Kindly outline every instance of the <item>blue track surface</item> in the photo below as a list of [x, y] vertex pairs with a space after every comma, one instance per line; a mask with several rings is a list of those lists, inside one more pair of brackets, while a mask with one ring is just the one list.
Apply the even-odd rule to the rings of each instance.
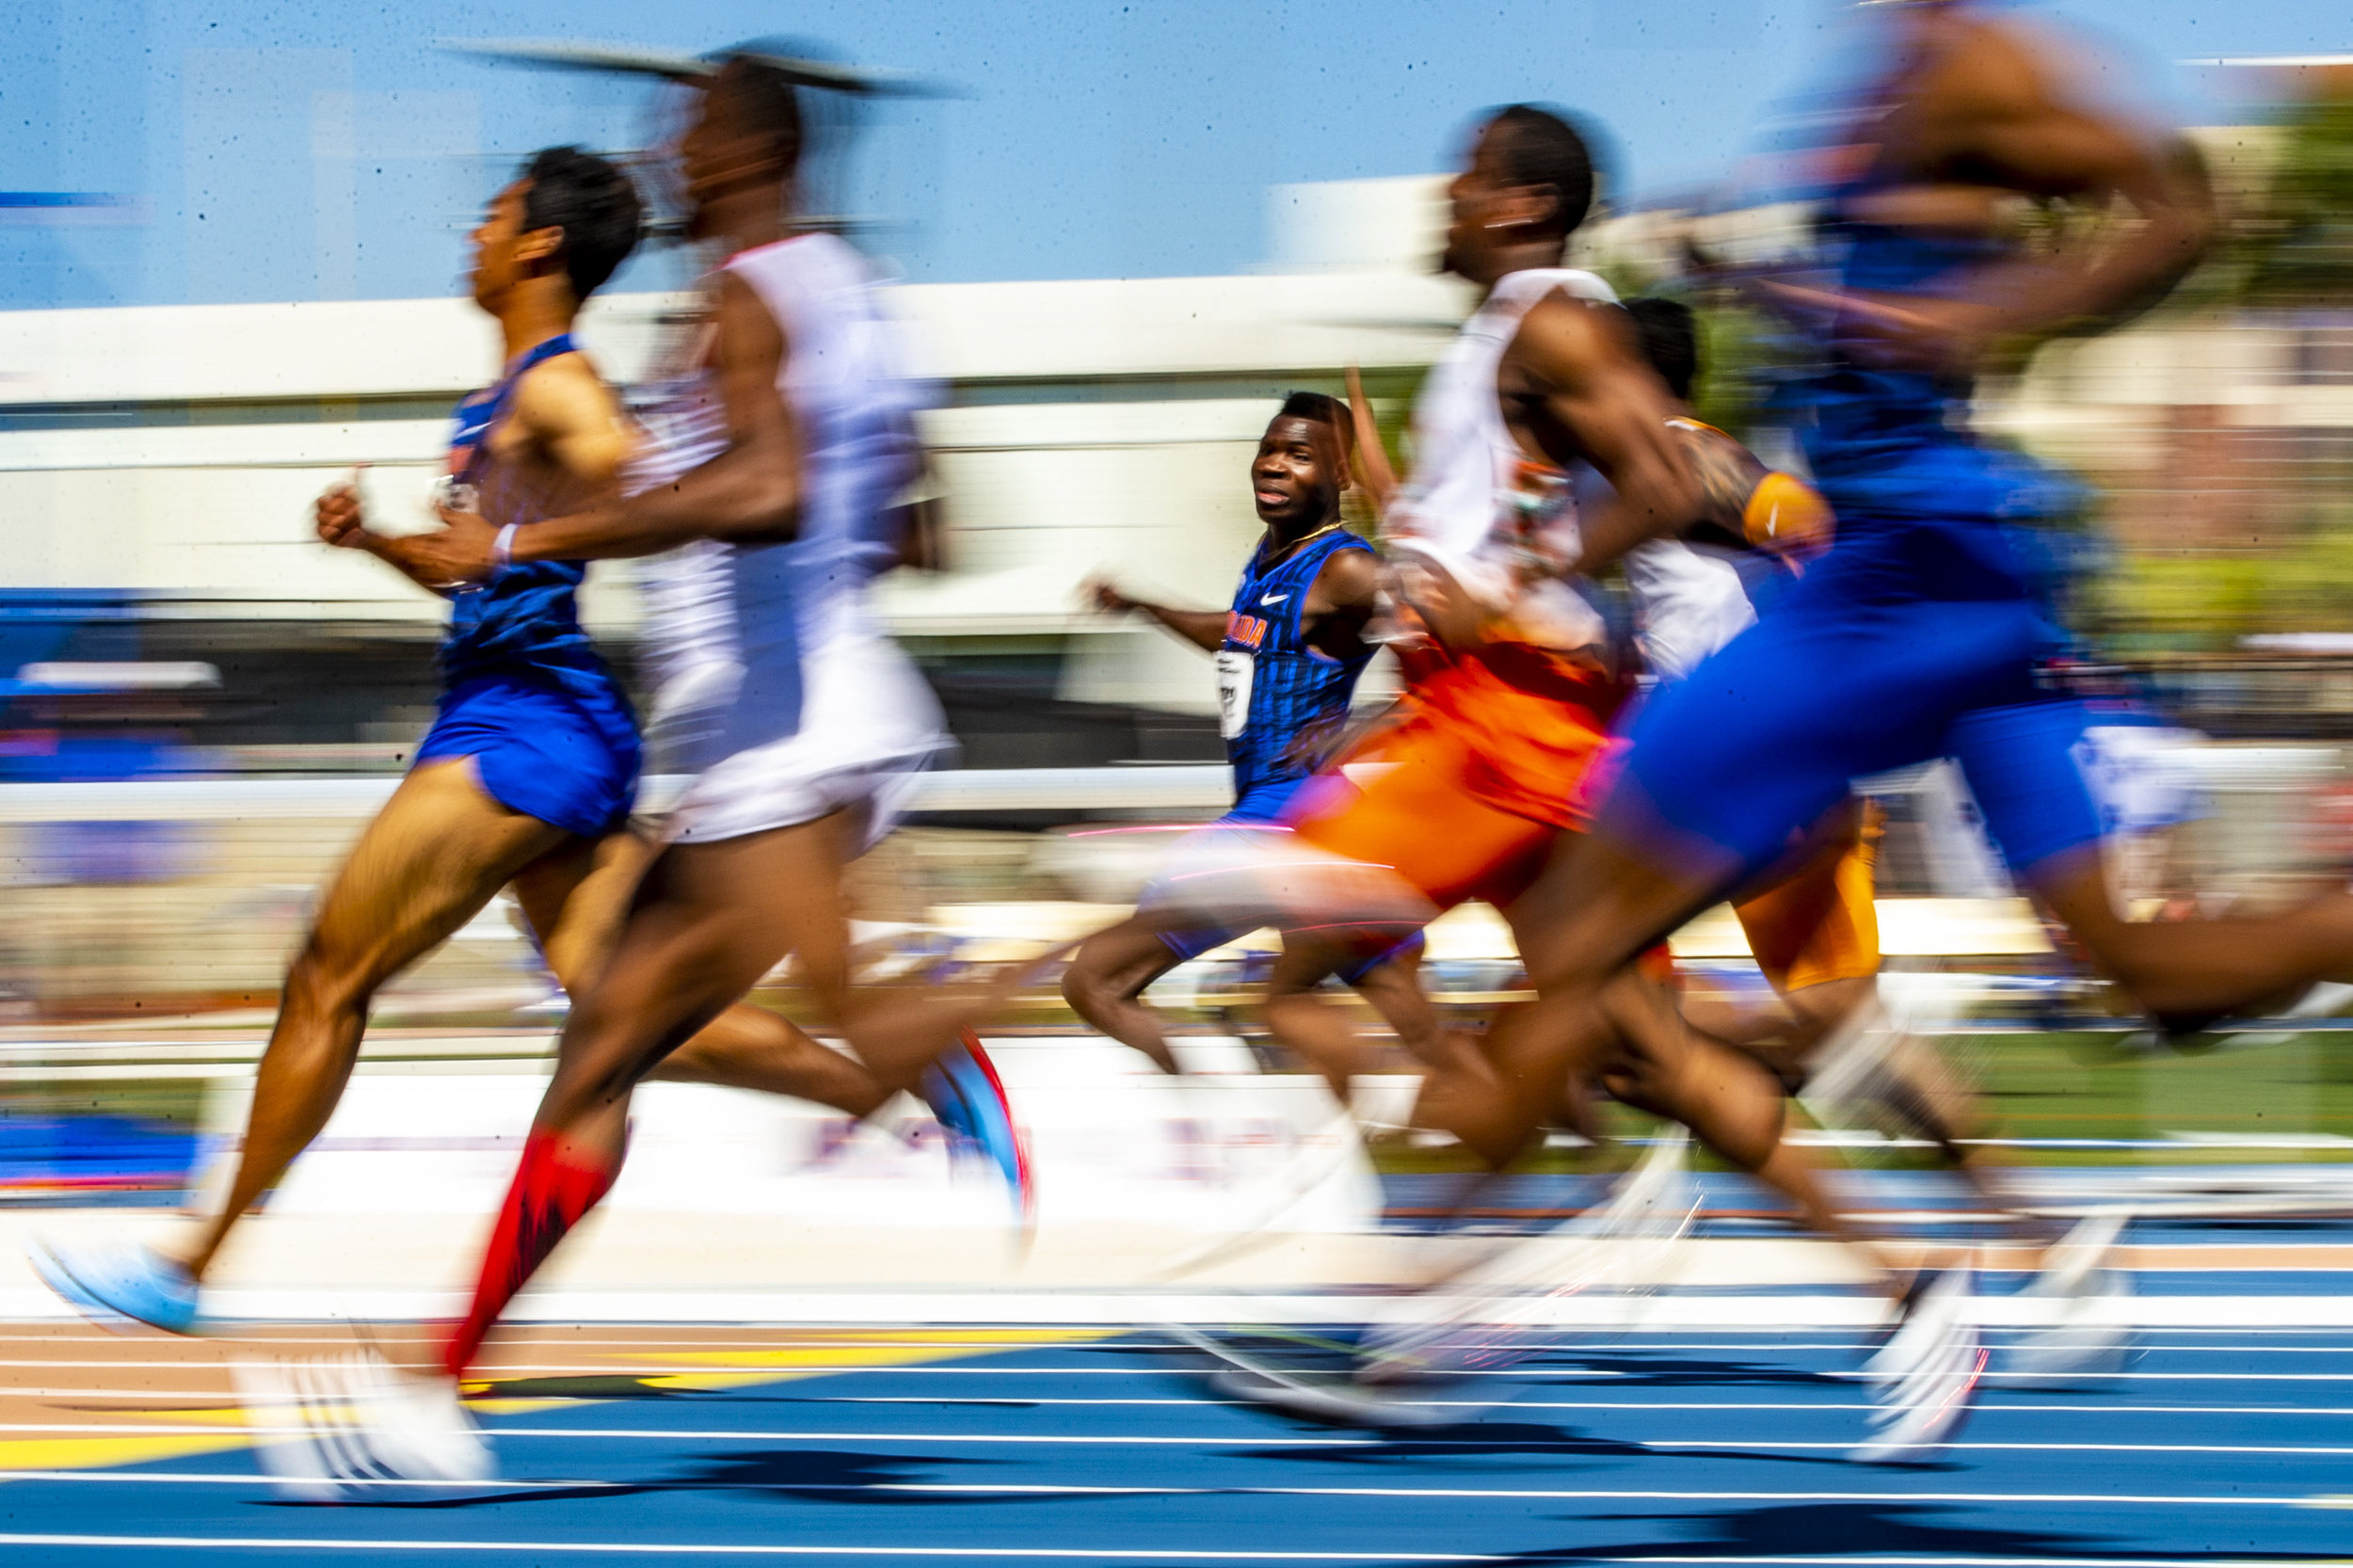
[[2353, 1335], [2335, 1333], [2153, 1330], [2126, 1374], [2063, 1393], [1994, 1388], [1945, 1460], [1914, 1467], [1862, 1468], [1839, 1457], [1865, 1430], [1853, 1333], [1657, 1333], [1592, 1339], [1519, 1369], [1511, 1404], [1404, 1438], [1308, 1426], [1209, 1397], [1201, 1363], [1160, 1336], [1137, 1335], [716, 1391], [596, 1400], [488, 1418], [511, 1483], [472, 1496], [325, 1507], [273, 1502], [246, 1452], [10, 1480], [0, 1487], [0, 1562], [150, 1565], [173, 1562], [690, 1560], [772, 1556], [811, 1560], [1270, 1562], [1847, 1560], [1858, 1562], [2143, 1563], [2314, 1560], [2353, 1553]]

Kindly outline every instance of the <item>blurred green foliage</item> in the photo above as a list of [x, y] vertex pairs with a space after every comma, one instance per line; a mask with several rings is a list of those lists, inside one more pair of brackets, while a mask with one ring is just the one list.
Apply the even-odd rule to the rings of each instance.
[[2353, 95], [2338, 91], [2286, 109], [2281, 124], [2280, 142], [2268, 186], [2247, 221], [2233, 226], [2232, 249], [2237, 252], [2239, 298], [2245, 303], [2274, 308], [2345, 308], [2353, 301]]

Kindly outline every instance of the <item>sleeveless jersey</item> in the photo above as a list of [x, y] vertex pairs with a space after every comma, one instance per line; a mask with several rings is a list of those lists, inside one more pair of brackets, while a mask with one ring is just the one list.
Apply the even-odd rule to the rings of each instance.
[[[1649, 672], [1661, 681], [1679, 680], [1756, 620], [1761, 597], [1794, 574], [1791, 562], [1818, 554], [1829, 546], [1833, 525], [1829, 510], [1812, 488], [1787, 474], [1766, 470], [1748, 491], [1739, 519], [1696, 525], [1677, 536], [1653, 538], [1626, 552], [1622, 564], [1634, 605], [1636, 640]], [[1740, 464], [1734, 484], [1743, 484], [1759, 465], [1733, 438], [1696, 420], [1678, 417], [1666, 422], [1698, 448]]]
[[1222, 734], [1225, 740], [1238, 797], [1258, 787], [1305, 777], [1317, 770], [1343, 730], [1356, 681], [1371, 657], [1369, 649], [1349, 660], [1337, 660], [1309, 646], [1302, 632], [1302, 610], [1324, 564], [1337, 552], [1372, 549], [1363, 537], [1336, 527], [1300, 545], [1281, 560], [1268, 565], [1269, 541], [1263, 539], [1244, 570], [1233, 602], [1223, 647], [1216, 655]]
[[[487, 676], [517, 676], [556, 685], [579, 695], [617, 697], [619, 689], [577, 620], [576, 591], [585, 576], [585, 562], [528, 562], [508, 567], [475, 591], [457, 594], [439, 657], [443, 679], [450, 686]], [[497, 383], [461, 402], [456, 410], [447, 472], [477, 488], [479, 514], [494, 527], [527, 523], [584, 509], [595, 498], [596, 487], [574, 478], [534, 474], [492, 453], [489, 437], [504, 418], [521, 376], [547, 360], [577, 350], [568, 333], [540, 343], [512, 364]]]
[[[920, 471], [920, 449], [912, 417], [928, 400], [928, 388], [906, 376], [896, 325], [881, 312], [871, 270], [856, 249], [833, 235], [810, 232], [742, 252], [725, 264], [775, 316], [790, 347], [778, 388], [795, 416], [802, 450], [800, 510], [794, 538], [771, 545], [698, 541], [668, 555], [651, 571], [650, 633], [665, 680], [691, 680], [713, 699], [680, 752], [686, 765], [699, 770], [728, 756], [792, 737], [801, 728], [807, 657], [851, 640], [872, 641], [877, 660], [901, 658], [881, 636], [868, 603], [868, 584], [898, 559], [893, 501]], [[663, 483], [719, 455], [728, 442], [724, 408], [707, 366], [643, 390], [633, 405], [650, 443], [626, 478], [637, 489]]]
[[1441, 568], [1498, 620], [1497, 636], [1545, 650], [1568, 651], [1602, 644], [1608, 633], [1600, 616], [1565, 579], [1581, 552], [1570, 476], [1527, 459], [1503, 419], [1497, 384], [1501, 360], [1529, 311], [1557, 290], [1581, 299], [1614, 302], [1616, 296], [1603, 280], [1582, 271], [1546, 268], [1518, 271], [1500, 279], [1426, 378], [1413, 411], [1413, 473], [1391, 506], [1383, 539], [1408, 580], [1417, 560]]
[[[1823, 366], [1796, 388], [1797, 424], [1816, 483], [1844, 523], [1866, 531], [1877, 521], [1958, 523], [2033, 520], [2067, 510], [2078, 493], [2074, 483], [2017, 452], [1980, 443], [1966, 427], [1973, 385], [1966, 376], [1876, 364], [1865, 343], [1836, 319], [1815, 326]], [[1864, 199], [1902, 183], [1883, 169], [1865, 166], [1829, 188], [1819, 234], [1841, 289], [1884, 296], [1933, 297], [1957, 291], [1977, 269], [2014, 255], [2015, 247], [1993, 236], [1913, 231], [1871, 221], [1863, 208]], [[1885, 25], [1897, 30], [1880, 56], [1897, 64], [1853, 97], [1851, 138], [1860, 146], [1879, 140], [1874, 123], [1890, 111], [1917, 56], [1917, 44], [1900, 33], [1908, 21], [1891, 8]], [[1994, 541], [1961, 539], [1936, 552], [1961, 558], [1939, 564], [2005, 572], [2004, 549]]]

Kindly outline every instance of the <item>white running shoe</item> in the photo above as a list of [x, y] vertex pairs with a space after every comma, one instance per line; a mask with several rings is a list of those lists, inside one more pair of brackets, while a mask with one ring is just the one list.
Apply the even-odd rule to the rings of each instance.
[[398, 1488], [402, 1496], [414, 1496], [414, 1489], [477, 1484], [496, 1478], [491, 1447], [462, 1405], [454, 1381], [402, 1374], [367, 1351], [335, 1356], [236, 1363], [235, 1371], [248, 1422], [262, 1439], [256, 1457], [280, 1496], [296, 1501], [340, 1501], [369, 1495], [371, 1489]]
[[1697, 1216], [1700, 1193], [1689, 1172], [1689, 1135], [1680, 1127], [1669, 1127], [1637, 1166], [1618, 1180], [1608, 1202], [1536, 1236], [1515, 1239], [1502, 1249], [1402, 1302], [1399, 1316], [1366, 1330], [1359, 1378], [1368, 1384], [1406, 1383], [1507, 1367], [1530, 1355], [1544, 1336], [1525, 1320], [1546, 1298], [1644, 1295], [1653, 1290]]
[[1988, 1360], [1970, 1305], [1973, 1301], [1967, 1270], [1949, 1270], [1917, 1295], [1898, 1331], [1866, 1367], [1865, 1375], [1873, 1383], [1875, 1435], [1850, 1451], [1849, 1457], [1859, 1463], [1888, 1464], [1926, 1459], [1946, 1441], [1966, 1416]]
[[2132, 1296], [2130, 1283], [2122, 1273], [2101, 1266], [2129, 1218], [2128, 1210], [2118, 1208], [2097, 1211], [2079, 1222], [2047, 1255], [2044, 1268], [2022, 1294], [2057, 1303], [2057, 1321], [2026, 1334], [2005, 1358], [2002, 1379], [2010, 1386], [2064, 1384], [2121, 1371], [2133, 1345], [2133, 1333], [2116, 1304]]

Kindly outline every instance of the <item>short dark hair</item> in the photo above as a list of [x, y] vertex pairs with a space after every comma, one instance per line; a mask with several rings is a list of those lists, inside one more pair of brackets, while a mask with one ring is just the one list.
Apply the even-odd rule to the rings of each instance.
[[1625, 301], [1623, 306], [1632, 320], [1643, 357], [1678, 400], [1688, 401], [1698, 371], [1698, 339], [1695, 314], [1689, 307], [1673, 299], [1643, 296]]
[[522, 226], [526, 232], [552, 227], [563, 231], [561, 256], [576, 300], [584, 300], [611, 278], [634, 248], [642, 232], [644, 211], [640, 197], [627, 174], [609, 160], [568, 144], [536, 152], [527, 167]]
[[771, 138], [788, 170], [798, 166], [806, 142], [805, 120], [799, 92], [791, 75], [777, 64], [744, 48], [721, 55], [719, 71], [709, 80], [706, 90], [715, 96], [723, 96], [729, 113], [737, 118], [744, 129]]
[[1346, 401], [1322, 392], [1300, 391], [1290, 392], [1275, 417], [1303, 419], [1333, 425], [1345, 434], [1352, 429], [1352, 412]]
[[1558, 199], [1559, 232], [1565, 237], [1583, 222], [1592, 206], [1595, 184], [1593, 153], [1585, 136], [1559, 111], [1546, 107], [1514, 104], [1495, 112], [1486, 120], [1490, 141], [1505, 178], [1514, 186], [1550, 186]]

